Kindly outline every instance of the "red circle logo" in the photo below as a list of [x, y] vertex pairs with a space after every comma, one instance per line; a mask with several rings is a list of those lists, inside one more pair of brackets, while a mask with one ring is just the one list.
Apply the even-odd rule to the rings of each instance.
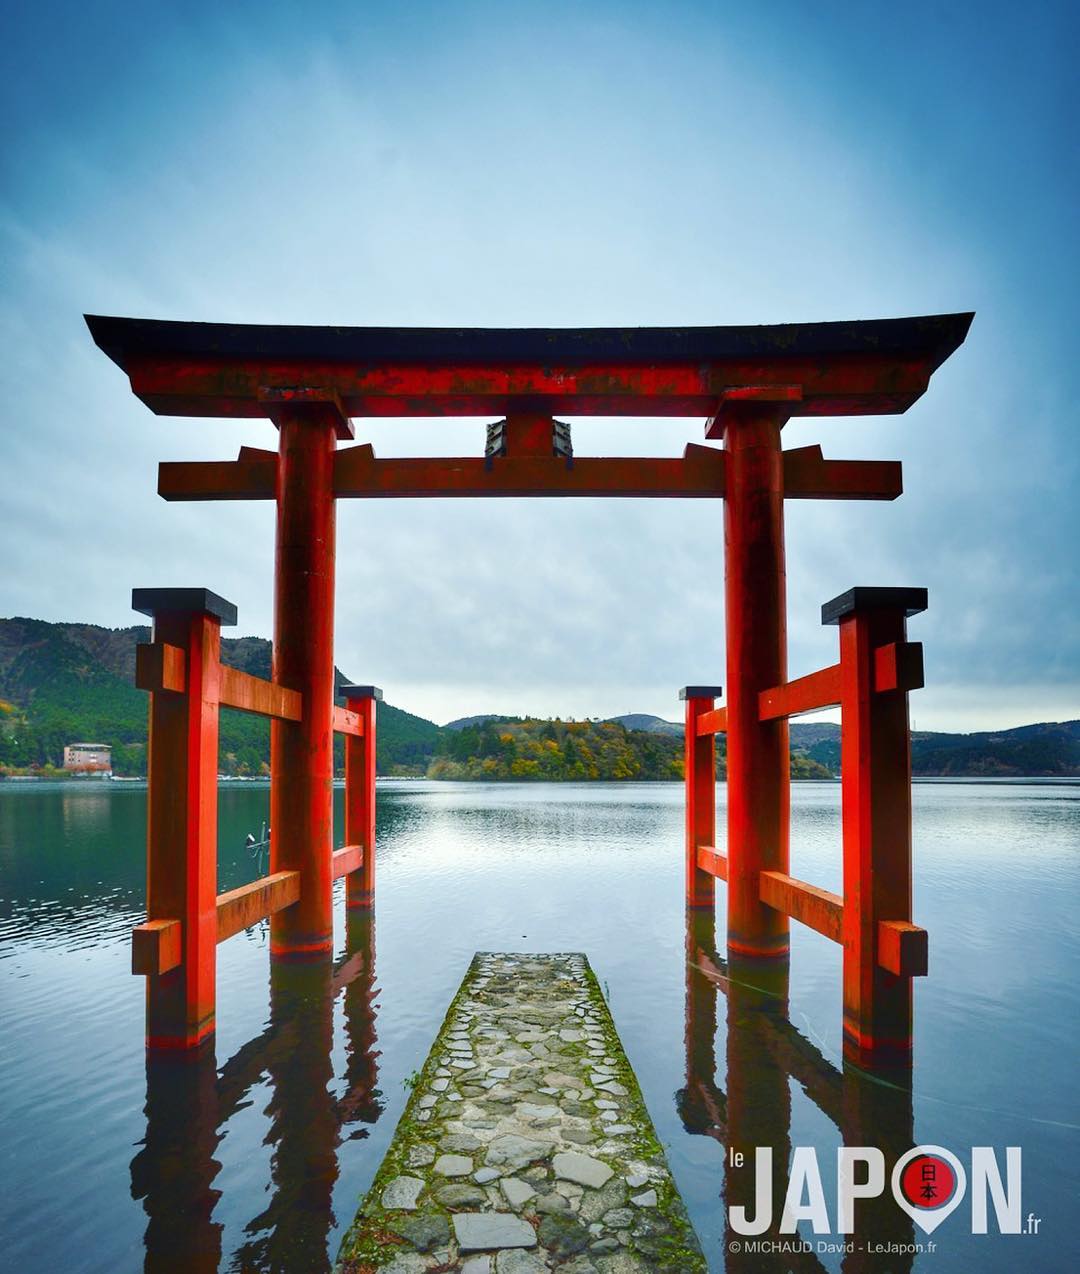
[[956, 1186], [956, 1175], [950, 1164], [938, 1155], [923, 1154], [915, 1157], [905, 1166], [901, 1178], [901, 1190], [907, 1201], [915, 1207], [931, 1210], [941, 1207], [951, 1198]]

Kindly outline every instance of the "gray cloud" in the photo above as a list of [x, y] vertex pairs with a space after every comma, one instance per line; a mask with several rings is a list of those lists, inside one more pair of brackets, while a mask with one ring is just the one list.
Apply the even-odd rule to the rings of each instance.
[[[788, 504], [792, 675], [835, 659], [835, 631], [818, 626], [820, 603], [854, 583], [928, 584], [932, 608], [911, 627], [926, 644], [928, 684], [915, 705], [920, 726], [972, 728], [1079, 714], [1075, 407], [1065, 385], [1076, 246], [1061, 235], [1076, 176], [1060, 163], [1065, 48], [1054, 25], [1023, 35], [1009, 95], [1000, 91], [1008, 31], [964, 32], [965, 81], [943, 75], [962, 33], [939, 31], [944, 47], [920, 47], [913, 29], [893, 31], [873, 95], [854, 56], [862, 38], [839, 19], [803, 33], [798, 59], [769, 40], [769, 19], [727, 19], [691, 5], [635, 10], [598, 5], [586, 16], [566, 9], [557, 29], [514, 10], [493, 26], [478, 5], [451, 31], [433, 9], [424, 36], [387, 14], [364, 26], [341, 11], [320, 35], [296, 26], [286, 9], [264, 18], [257, 43], [207, 9], [143, 42], [110, 82], [65, 81], [62, 57], [47, 101], [30, 88], [43, 56], [30, 26], [8, 89], [20, 127], [0, 219], [7, 278], [0, 314], [4, 344], [0, 611], [123, 625], [132, 584], [205, 583], [239, 603], [242, 630], [270, 635], [273, 513], [269, 506], [165, 505], [154, 495], [158, 459], [229, 457], [240, 444], [273, 445], [270, 424], [156, 419], [132, 398], [122, 377], [88, 341], [81, 312], [262, 322], [536, 325], [762, 322], [978, 309], [970, 340], [937, 375], [926, 398], [901, 418], [791, 422], [787, 445], [821, 442], [827, 456], [902, 458], [907, 492], [895, 505]], [[344, 502], [339, 514], [338, 662], [355, 676], [383, 683], [392, 702], [441, 719], [478, 709], [590, 715], [641, 709], [676, 716], [675, 688], [688, 681], [723, 679], [722, 508], [711, 502], [580, 501]], [[671, 455], [701, 436], [701, 421], [579, 421], [578, 452]], [[478, 452], [482, 422], [355, 422], [381, 455]], [[115, 33], [98, 28], [80, 53], [104, 52]]]

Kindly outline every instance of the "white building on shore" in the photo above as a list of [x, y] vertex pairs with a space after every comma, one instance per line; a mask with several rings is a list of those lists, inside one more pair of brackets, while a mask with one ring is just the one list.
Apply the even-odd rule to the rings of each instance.
[[112, 774], [111, 753], [111, 746], [98, 743], [79, 742], [65, 745], [63, 768], [74, 773], [98, 774], [106, 777]]

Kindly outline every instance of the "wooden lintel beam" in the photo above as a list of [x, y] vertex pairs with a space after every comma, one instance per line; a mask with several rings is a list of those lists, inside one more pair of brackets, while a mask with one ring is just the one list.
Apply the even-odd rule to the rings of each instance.
[[838, 705], [841, 700], [841, 675], [840, 665], [836, 664], [808, 675], [761, 692], [759, 696], [759, 717], [762, 721], [788, 717], [819, 709]]
[[336, 880], [357, 870], [363, 865], [363, 847], [359, 845], [348, 845], [334, 851], [332, 859], [332, 878]]
[[216, 900], [217, 912], [217, 939], [219, 943], [278, 911], [297, 902], [300, 896], [300, 873], [296, 871], [280, 871], [219, 895]]
[[258, 678], [231, 667], [221, 666], [220, 703], [224, 706], [265, 716], [294, 721], [302, 719], [302, 693], [264, 679]]
[[160, 641], [149, 643], [139, 643], [136, 647], [136, 664], [135, 683], [137, 688], [151, 692], [162, 692], [183, 693], [186, 686], [185, 651], [179, 647]]
[[333, 732], [357, 736], [364, 736], [364, 724], [361, 714], [336, 705], [333, 709]]
[[505, 497], [554, 496], [652, 498], [722, 498], [725, 492], [725, 454], [719, 448], [691, 445], [682, 458], [590, 457], [564, 458], [520, 456], [437, 458], [375, 459], [369, 448], [347, 448], [335, 456], [335, 495], [340, 498], [381, 498], [498, 496]]
[[188, 462], [160, 462], [158, 469], [158, 494], [167, 501], [232, 500], [263, 500], [276, 498], [277, 472], [276, 459], [244, 459], [234, 461]]
[[877, 937], [877, 962], [881, 967], [898, 976], [907, 977], [926, 976], [928, 971], [928, 935], [926, 930], [909, 922], [895, 921], [879, 921]]
[[837, 894], [816, 887], [778, 871], [762, 871], [759, 878], [759, 897], [763, 903], [800, 922], [838, 943], [842, 942], [843, 899]]
[[902, 464], [896, 461], [825, 460], [818, 444], [783, 452], [785, 498], [812, 499], [857, 499], [894, 500], [902, 493]]
[[709, 846], [697, 846], [697, 867], [713, 876], [726, 881], [728, 877], [728, 861], [726, 851]]
[[698, 736], [706, 736], [724, 732], [727, 728], [727, 707], [721, 707], [701, 714], [697, 717], [696, 728]]
[[514, 411], [555, 411], [571, 415], [713, 417], [725, 395], [749, 385], [760, 393], [797, 386], [800, 398], [790, 403], [792, 415], [825, 416], [903, 412], [925, 392], [934, 362], [924, 354], [857, 354], [749, 357], [658, 364], [597, 363], [462, 364], [428, 365], [250, 357], [205, 357], [187, 353], [170, 356], [134, 355], [126, 363], [133, 392], [155, 412], [167, 415], [258, 418], [268, 416], [274, 392], [302, 392], [339, 401], [345, 417], [466, 416], [503, 416]]
[[135, 927], [132, 934], [132, 973], [138, 975], [160, 975], [180, 965], [182, 957], [180, 920], [174, 919], [153, 919]]

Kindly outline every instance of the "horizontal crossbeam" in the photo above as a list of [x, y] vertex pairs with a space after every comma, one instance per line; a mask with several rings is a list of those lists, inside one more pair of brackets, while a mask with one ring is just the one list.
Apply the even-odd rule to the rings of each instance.
[[302, 719], [302, 695], [298, 692], [227, 666], [221, 667], [220, 703], [224, 706], [265, 716], [294, 721]]
[[[223, 706], [259, 715], [294, 721], [302, 720], [302, 695], [298, 692], [222, 664], [218, 702]], [[137, 644], [135, 685], [139, 688], [154, 693], [160, 692], [183, 693], [186, 688], [185, 653], [181, 648], [164, 642]]]
[[697, 851], [697, 866], [702, 870], [713, 876], [726, 881], [728, 877], [728, 861], [726, 851], [709, 846], [698, 846]]
[[788, 916], [799, 921], [837, 943], [842, 942], [843, 899], [837, 894], [816, 887], [778, 871], [762, 871], [759, 880], [759, 895], [762, 902]]
[[333, 732], [357, 736], [364, 736], [364, 725], [362, 717], [358, 713], [336, 705], [333, 710]]
[[296, 871], [281, 871], [219, 895], [217, 899], [217, 939], [219, 943], [278, 911], [297, 902], [300, 896], [300, 873]]
[[[557, 496], [645, 498], [723, 498], [726, 493], [726, 452], [717, 447], [689, 444], [682, 457], [577, 457], [570, 459], [547, 456], [433, 457], [377, 458], [369, 443], [342, 449], [335, 454], [334, 493], [337, 498], [504, 497]], [[244, 449], [237, 461], [163, 462], [159, 467], [158, 493], [167, 500], [271, 500], [277, 494], [277, 463], [271, 454]], [[894, 499], [901, 491], [900, 464], [892, 462], [823, 460], [818, 446], [785, 453], [785, 497], [793, 499]]]
[[823, 708], [839, 705], [841, 701], [841, 666], [837, 664], [759, 693], [759, 717], [762, 721], [788, 717]]
[[363, 865], [363, 847], [359, 845], [348, 845], [334, 851], [332, 861], [332, 878], [336, 880], [357, 870]]
[[[218, 895], [216, 900], [217, 942], [221, 942], [298, 900], [300, 895], [300, 876], [298, 871], [281, 871]], [[132, 973], [144, 975], [161, 975], [182, 964], [181, 923], [178, 919], [150, 919], [133, 929]]]
[[727, 707], [721, 707], [700, 714], [696, 721], [697, 736], [708, 736], [727, 731]]
[[899, 461], [825, 460], [819, 444], [782, 452], [785, 497], [790, 498], [821, 499], [869, 499], [894, 500], [902, 494], [902, 465]]

